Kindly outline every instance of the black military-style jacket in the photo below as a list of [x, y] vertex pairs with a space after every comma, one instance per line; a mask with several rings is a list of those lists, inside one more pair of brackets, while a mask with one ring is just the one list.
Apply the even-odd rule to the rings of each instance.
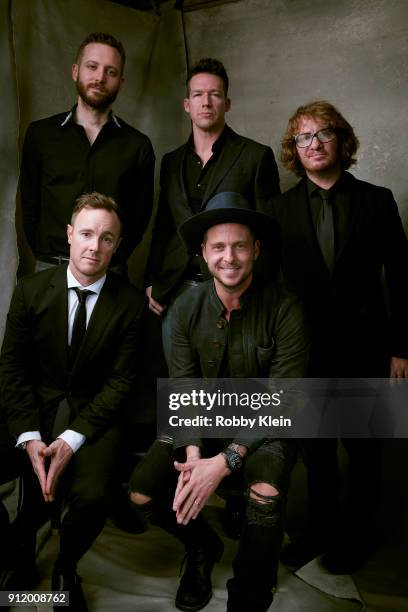
[[[278, 286], [264, 284], [260, 279], [255, 278], [241, 298], [241, 308], [233, 311], [228, 322], [224, 317], [224, 307], [217, 294], [212, 279], [183, 293], [175, 302], [172, 332], [172, 357], [169, 369], [171, 378], [300, 378], [304, 376], [307, 368], [309, 349], [309, 333], [302, 307], [297, 297]], [[175, 447], [198, 443], [181, 431], [175, 440]]]

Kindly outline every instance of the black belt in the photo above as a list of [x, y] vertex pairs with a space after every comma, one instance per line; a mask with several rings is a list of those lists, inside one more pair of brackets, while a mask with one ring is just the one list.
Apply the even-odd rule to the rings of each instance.
[[50, 256], [42, 255], [37, 257], [38, 260], [44, 263], [47, 263], [56, 265], [60, 265], [64, 263], [69, 262], [69, 257], [63, 256]]

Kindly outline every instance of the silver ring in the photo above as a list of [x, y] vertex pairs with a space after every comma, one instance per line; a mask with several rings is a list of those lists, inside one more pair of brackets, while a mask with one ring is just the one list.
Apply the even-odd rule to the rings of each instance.
[[197, 498], [194, 503], [195, 505], [199, 505], [200, 503], [200, 502]]

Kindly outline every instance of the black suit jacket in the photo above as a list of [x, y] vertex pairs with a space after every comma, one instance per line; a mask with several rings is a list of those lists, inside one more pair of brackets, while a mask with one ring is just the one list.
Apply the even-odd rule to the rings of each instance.
[[[161, 188], [158, 208], [146, 272], [146, 286], [153, 285], [152, 296], [160, 302], [166, 303], [172, 292], [179, 282], [190, 260], [189, 256], [176, 229], [187, 219], [192, 216], [193, 212], [188, 201], [183, 178], [183, 166], [188, 144], [184, 145], [163, 157], [161, 167], [160, 184]], [[257, 211], [271, 213], [271, 197], [280, 193], [278, 169], [271, 148], [236, 134], [232, 129], [226, 127], [226, 138], [218, 159], [211, 173], [211, 178], [203, 198], [202, 209], [205, 209], [207, 203], [215, 194], [226, 191], [233, 191], [244, 194]]]
[[[306, 179], [302, 180], [293, 188], [274, 201], [274, 214], [281, 227], [283, 273], [291, 289], [298, 293], [305, 305], [312, 327], [311, 376], [365, 376], [372, 377], [385, 375], [390, 355], [408, 358], [408, 244], [391, 190], [358, 180], [348, 173], [344, 173], [350, 195], [350, 213], [345, 244], [337, 255], [333, 274], [329, 273], [319, 248], [309, 206]], [[390, 303], [387, 307], [382, 284], [382, 270], [384, 269]]]
[[146, 301], [142, 293], [113, 273], [109, 273], [93, 311], [85, 338], [71, 372], [68, 367], [67, 331], [68, 327], [68, 308], [66, 266], [59, 266], [22, 279], [15, 289], [8, 316], [0, 360], [0, 381], [1, 401], [5, 410], [11, 434], [17, 436], [26, 431], [40, 430], [43, 434], [50, 433], [58, 404], [66, 397], [72, 411], [70, 428], [85, 435], [89, 439], [96, 439], [118, 420], [138, 371], [137, 363], [141, 352], [141, 330], [146, 309]]

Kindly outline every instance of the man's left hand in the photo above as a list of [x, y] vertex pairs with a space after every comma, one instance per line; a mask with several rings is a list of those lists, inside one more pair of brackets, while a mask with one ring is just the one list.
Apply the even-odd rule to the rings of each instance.
[[217, 488], [222, 479], [230, 473], [223, 456], [220, 454], [208, 459], [201, 459], [190, 461], [184, 463], [174, 462], [175, 468], [181, 473], [186, 471], [190, 472], [188, 480], [184, 482], [182, 486], [178, 486], [173, 505], [173, 509], [176, 513], [177, 523], [185, 525], [192, 519], [196, 518], [210, 496]]
[[408, 359], [400, 358], [392, 356], [390, 360], [390, 378], [408, 378]]
[[46, 492], [49, 501], [53, 501], [55, 497], [55, 493], [57, 482], [64, 471], [73, 455], [73, 451], [69, 445], [63, 440], [58, 438], [44, 450], [44, 456], [50, 457], [50, 465], [47, 473]]

